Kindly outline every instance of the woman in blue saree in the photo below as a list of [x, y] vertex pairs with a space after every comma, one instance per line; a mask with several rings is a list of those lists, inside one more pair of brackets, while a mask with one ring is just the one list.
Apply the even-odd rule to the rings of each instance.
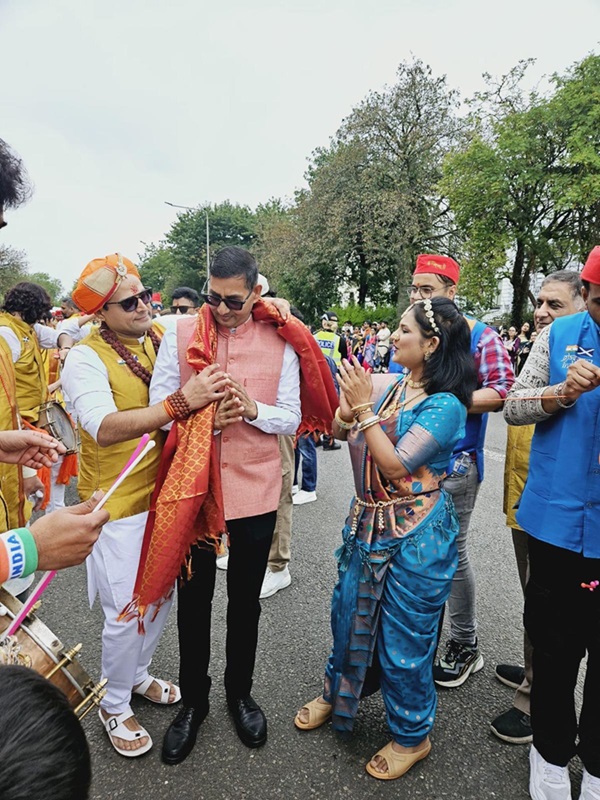
[[406, 311], [394, 336], [395, 360], [410, 371], [405, 375], [368, 375], [354, 358], [341, 364], [339, 380], [341, 395], [333, 431], [338, 439], [348, 439], [356, 491], [343, 532], [343, 544], [338, 552], [339, 578], [333, 593], [331, 617], [333, 648], [326, 666], [323, 695], [307, 704], [296, 714], [295, 725], [304, 730], [315, 729], [332, 717], [334, 729], [351, 732], [361, 696], [381, 688], [393, 740], [366, 765], [367, 772], [384, 781], [399, 777], [430, 752], [429, 734], [433, 725], [437, 701], [432, 672], [439, 622], [457, 564], [456, 538], [459, 527], [451, 499], [441, 486], [454, 445], [461, 438], [476, 379], [470, 348], [470, 329], [453, 302], [443, 297], [418, 301]]

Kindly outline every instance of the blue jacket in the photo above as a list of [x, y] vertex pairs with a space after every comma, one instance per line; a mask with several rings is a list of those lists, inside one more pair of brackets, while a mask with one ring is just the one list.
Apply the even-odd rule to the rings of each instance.
[[[572, 408], [560, 410], [546, 421], [537, 424], [532, 443], [528, 477], [517, 514], [517, 522], [523, 530], [540, 540], [584, 555], [589, 558], [600, 558], [600, 390], [583, 393]], [[600, 333], [598, 327], [587, 312], [556, 319], [550, 328], [550, 386], [559, 383], [565, 379], [569, 364], [582, 358], [600, 367]]]

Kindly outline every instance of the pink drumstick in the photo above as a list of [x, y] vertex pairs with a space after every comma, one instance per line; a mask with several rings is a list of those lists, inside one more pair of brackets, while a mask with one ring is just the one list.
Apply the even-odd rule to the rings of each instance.
[[[94, 510], [99, 510], [139, 462], [155, 445], [155, 441], [150, 441], [150, 434], [146, 433], [141, 438], [132, 455], [109, 490], [100, 501]], [[29, 612], [56, 575], [56, 570], [51, 570], [45, 572], [32, 593], [17, 615], [4, 633], [1, 639], [14, 634], [18, 629]]]

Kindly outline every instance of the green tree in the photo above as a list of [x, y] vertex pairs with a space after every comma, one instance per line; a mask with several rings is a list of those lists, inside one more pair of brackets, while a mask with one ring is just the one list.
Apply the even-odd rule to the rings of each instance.
[[469, 141], [447, 158], [441, 188], [447, 195], [456, 223], [464, 230], [466, 237], [462, 258], [464, 269], [461, 290], [473, 304], [489, 308], [500, 277], [509, 277], [514, 291], [512, 318], [515, 325], [525, 318], [531, 275], [537, 272], [546, 273], [577, 263], [598, 240], [600, 226], [600, 56], [590, 56], [561, 76], [551, 76], [551, 90], [544, 96], [535, 91], [526, 94], [520, 87], [529, 62], [522, 62], [496, 84], [487, 76], [488, 90], [476, 96], [472, 115], [473, 133]]
[[419, 60], [399, 65], [396, 84], [368, 95], [346, 118], [328, 147], [314, 151], [306, 175], [308, 189], [298, 192], [293, 206], [258, 230], [259, 246], [264, 262], [274, 263], [292, 300], [314, 315], [354, 293], [359, 306], [389, 302], [404, 307], [407, 297], [398, 288], [408, 282], [417, 252], [433, 248], [447, 252], [453, 248], [456, 234], [448, 209], [438, 191], [444, 153], [462, 132], [456, 113], [458, 98], [447, 86], [445, 77], [438, 78]]
[[250, 249], [255, 237], [253, 212], [246, 206], [242, 206], [226, 201], [220, 204], [200, 206], [180, 213], [163, 240], [157, 244], [148, 244], [139, 258], [140, 273], [147, 285], [164, 294], [163, 301], [168, 300], [173, 289], [179, 286], [188, 286], [201, 291], [205, 283], [207, 271], [206, 244], [206, 223], [208, 214], [210, 254], [227, 245], [236, 245]]
[[10, 288], [20, 281], [29, 280], [28, 271], [28, 264], [26, 258], [25, 253], [8, 246], [0, 245], [0, 297], [3, 297]]
[[166, 236], [166, 243], [172, 250], [175, 261], [181, 271], [181, 275], [188, 280], [187, 284], [196, 288], [203, 285], [206, 275], [206, 221], [208, 213], [209, 244], [210, 254], [223, 247], [233, 245], [250, 249], [255, 236], [253, 212], [246, 206], [226, 201], [215, 205], [200, 206], [195, 210], [185, 211], [179, 214], [177, 219]]
[[60, 280], [55, 278], [44, 272], [36, 272], [27, 275], [24, 279], [42, 286], [47, 291], [51, 298], [54, 305], [58, 304], [63, 293], [63, 286]]
[[157, 245], [153, 244], [146, 245], [144, 253], [138, 255], [138, 262], [140, 275], [145, 286], [163, 295], [163, 303], [167, 303], [170, 298], [171, 291], [178, 286], [185, 285], [182, 279], [181, 270], [176, 261], [173, 250], [163, 242]]

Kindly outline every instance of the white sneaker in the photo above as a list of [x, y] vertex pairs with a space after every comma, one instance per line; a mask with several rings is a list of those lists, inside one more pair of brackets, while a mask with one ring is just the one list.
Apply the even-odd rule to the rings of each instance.
[[299, 490], [293, 497], [293, 505], [300, 505], [316, 501], [317, 497], [315, 490], [311, 492], [303, 490]]
[[581, 791], [579, 800], [600, 800], [600, 778], [593, 776], [584, 768], [581, 786]]
[[[530, 751], [530, 776], [529, 789], [532, 800], [572, 800], [568, 767], [562, 767], [546, 762], [532, 744]], [[592, 800], [594, 795], [589, 795]]]
[[292, 495], [296, 495], [299, 491], [300, 488], [298, 484], [294, 484], [292, 487]]
[[228, 561], [229, 555], [227, 552], [227, 554], [223, 556], [217, 557], [216, 562], [216, 567], [221, 570], [227, 570], [228, 566]]
[[267, 568], [261, 590], [260, 599], [264, 599], [273, 595], [282, 589], [288, 587], [291, 583], [291, 576], [287, 565], [283, 570], [275, 572]]

